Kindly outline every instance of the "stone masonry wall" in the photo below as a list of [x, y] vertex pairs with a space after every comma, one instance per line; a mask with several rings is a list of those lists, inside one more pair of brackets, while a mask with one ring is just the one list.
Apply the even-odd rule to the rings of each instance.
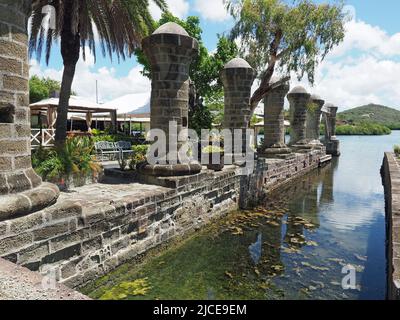
[[387, 228], [387, 247], [388, 269], [388, 286], [387, 297], [392, 300], [400, 300], [400, 164], [393, 153], [385, 153], [382, 169], [382, 178], [385, 191], [386, 214]]
[[247, 207], [266, 196], [268, 191], [281, 185], [295, 177], [317, 167], [324, 152], [315, 152], [307, 154], [298, 154], [291, 160], [258, 159], [255, 173], [251, 177], [238, 176], [234, 166], [226, 167], [221, 173], [205, 170], [197, 175], [169, 180], [169, 187], [139, 184], [139, 183], [115, 185], [91, 185], [76, 189], [75, 193], [62, 194], [57, 204], [33, 214], [0, 223], [0, 256], [6, 259], [44, 274], [54, 274], [58, 281], [72, 288], [76, 288], [105, 274], [121, 264], [178, 235], [183, 235], [195, 230], [215, 218], [235, 210], [240, 206]]

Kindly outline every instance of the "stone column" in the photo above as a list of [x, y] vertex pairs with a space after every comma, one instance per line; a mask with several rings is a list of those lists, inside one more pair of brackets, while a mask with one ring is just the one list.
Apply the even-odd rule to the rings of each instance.
[[340, 142], [336, 136], [336, 118], [338, 107], [337, 107], [330, 103], [328, 103], [323, 107], [326, 111], [325, 116], [325, 143], [327, 151], [325, 152], [334, 156], [340, 156]]
[[325, 102], [320, 97], [316, 95], [312, 95], [310, 98], [310, 103], [308, 107], [307, 113], [306, 124], [306, 138], [309, 143], [315, 147], [323, 146], [322, 145], [319, 139], [320, 137], [320, 124], [321, 120], [322, 108]]
[[43, 208], [55, 202], [59, 194], [58, 188], [52, 184], [42, 183], [41, 179], [33, 170], [31, 164], [29, 95], [28, 83], [29, 79], [28, 51], [27, 22], [31, 1], [15, 0], [17, 1], [0, 1], [0, 221], [24, 215]]
[[[241, 129], [242, 131], [242, 152], [245, 153], [247, 149], [246, 142], [246, 131], [249, 127], [251, 116], [250, 102], [251, 88], [256, 76], [255, 70], [248, 64], [248, 62], [240, 58], [234, 58], [226, 64], [220, 75], [224, 88], [224, 111], [223, 128], [231, 130], [233, 139], [234, 130]], [[233, 145], [232, 146], [232, 152], [234, 152]]]
[[308, 144], [306, 138], [306, 126], [307, 104], [309, 103], [310, 95], [303, 87], [299, 86], [293, 89], [288, 95], [288, 99], [290, 103], [290, 113], [291, 133], [290, 146], [297, 147], [307, 147]]
[[284, 111], [285, 97], [289, 90], [289, 84], [285, 83], [271, 90], [264, 100], [264, 144], [259, 152], [264, 156], [270, 158], [280, 157], [291, 152], [291, 150], [286, 146], [285, 141]]
[[166, 144], [166, 154], [158, 154], [158, 157], [163, 158], [167, 163], [157, 165], [143, 164], [138, 169], [142, 174], [154, 176], [175, 176], [195, 174], [201, 172], [201, 166], [198, 162], [182, 163], [172, 160], [167, 155], [180, 147], [185, 141], [178, 142], [177, 146], [169, 145], [169, 135], [176, 137], [176, 133], [170, 131], [170, 122], [175, 121], [177, 125], [177, 134], [183, 129], [188, 129], [189, 78], [189, 68], [192, 60], [198, 53], [198, 44], [197, 40], [189, 36], [187, 32], [180, 26], [176, 23], [168, 22], [160, 27], [150, 36], [143, 40], [143, 49], [145, 54], [151, 63], [152, 79], [151, 108], [151, 129], [160, 129], [164, 131], [167, 139]]

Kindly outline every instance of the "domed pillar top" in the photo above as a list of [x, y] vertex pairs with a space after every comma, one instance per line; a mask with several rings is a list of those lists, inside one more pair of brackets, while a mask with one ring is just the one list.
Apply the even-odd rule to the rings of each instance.
[[266, 96], [264, 100], [264, 144], [259, 151], [261, 155], [270, 158], [284, 157], [284, 155], [290, 154], [291, 150], [285, 145], [284, 109], [285, 97], [290, 88], [289, 82], [284, 82], [276, 86], [273, 85], [281, 79], [277, 77], [272, 77], [270, 83], [273, 87]]
[[322, 108], [325, 102], [319, 95], [313, 94], [310, 98], [311, 103], [307, 110], [306, 131], [306, 137], [310, 144], [312, 144], [316, 147], [322, 146], [319, 140], [320, 134], [320, 127]]
[[246, 149], [246, 130], [250, 121], [251, 116], [250, 99], [252, 85], [256, 76], [256, 72], [249, 64], [246, 60], [239, 58], [234, 58], [227, 63], [221, 71], [220, 75], [224, 88], [224, 113], [223, 128], [232, 130], [232, 135], [236, 129], [242, 129], [242, 147], [244, 153]]
[[[178, 159], [178, 152], [181, 146], [188, 141], [188, 137], [184, 137], [180, 136], [179, 142], [177, 141], [178, 135], [182, 130], [188, 128], [189, 80], [189, 70], [192, 59], [198, 54], [199, 46], [197, 40], [189, 36], [185, 29], [176, 23], [168, 22], [153, 32], [153, 34], [143, 39], [142, 46], [145, 54], [150, 61], [151, 67], [152, 88], [150, 106], [151, 120], [150, 129], [161, 129], [166, 135], [166, 142], [165, 151], [159, 152], [158, 159], [162, 162], [159, 164], [142, 164], [139, 171], [145, 175], [156, 176], [169, 176], [188, 175], [197, 173], [201, 171], [201, 166], [198, 162], [183, 163], [182, 159]], [[176, 128], [169, 126], [175, 122]]]
[[297, 146], [297, 145], [302, 146], [307, 145], [306, 134], [306, 125], [307, 107], [311, 95], [301, 86], [297, 86], [291, 90], [291, 91], [288, 95], [288, 99], [290, 103], [290, 108], [291, 128], [292, 126], [291, 134], [290, 145]]

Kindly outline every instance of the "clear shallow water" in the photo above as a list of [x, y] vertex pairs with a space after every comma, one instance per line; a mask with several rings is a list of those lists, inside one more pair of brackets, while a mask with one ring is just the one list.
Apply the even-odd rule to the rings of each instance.
[[[384, 198], [380, 172], [384, 152], [392, 149], [394, 145], [400, 143], [400, 132], [394, 131], [391, 136], [348, 136], [340, 137], [342, 156], [326, 167], [302, 177], [255, 210], [233, 213], [226, 218], [211, 225], [185, 242], [180, 243], [140, 264], [126, 264], [104, 278], [100, 279], [83, 290], [94, 298], [121, 299], [384, 299], [386, 290], [386, 271]], [[356, 269], [357, 290], [343, 290], [341, 284], [343, 276], [342, 266], [352, 264]]]

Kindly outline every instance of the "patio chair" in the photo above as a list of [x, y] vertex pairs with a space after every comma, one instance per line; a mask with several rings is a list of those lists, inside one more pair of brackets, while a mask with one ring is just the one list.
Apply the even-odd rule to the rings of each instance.
[[97, 156], [100, 157], [101, 162], [102, 161], [115, 159], [115, 156], [119, 156], [120, 151], [116, 144], [117, 143], [105, 141], [98, 141], [100, 142], [95, 142], [95, 148]]
[[131, 142], [127, 141], [119, 141], [115, 143], [116, 147], [119, 152], [119, 157], [122, 158], [125, 154], [129, 154], [127, 155], [133, 154], [132, 146]]

